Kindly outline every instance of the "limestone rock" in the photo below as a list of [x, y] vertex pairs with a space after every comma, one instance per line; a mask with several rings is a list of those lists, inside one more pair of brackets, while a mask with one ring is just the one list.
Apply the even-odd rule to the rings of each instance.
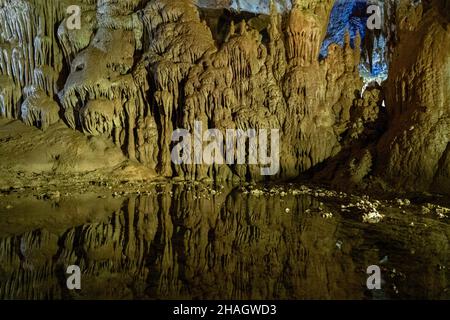
[[409, 9], [401, 19], [398, 32], [399, 43], [394, 47], [393, 58], [387, 84], [385, 85], [389, 120], [389, 128], [378, 144], [378, 151], [382, 160], [377, 168], [377, 172], [394, 184], [403, 188], [419, 190], [427, 190], [431, 189], [448, 192], [450, 184], [448, 177], [449, 165], [448, 158], [450, 138], [450, 119], [448, 115], [450, 110], [450, 20], [444, 8], [448, 1], [434, 1], [430, 4], [420, 4]]
[[[183, 179], [206, 179], [248, 181], [293, 179], [342, 159], [341, 165], [333, 166], [331, 176], [339, 176], [338, 168], [355, 173], [354, 182], [359, 183], [373, 174], [392, 183], [414, 189], [448, 191], [449, 161], [448, 141], [449, 69], [449, 17], [447, 0], [412, 2], [408, 0], [384, 4], [385, 24], [380, 31], [363, 34], [334, 25], [333, 10], [345, 12], [352, 6], [329, 0], [261, 1], [125, 0], [80, 0], [74, 1], [0, 0], [0, 116], [9, 119], [22, 119], [25, 123], [46, 129], [59, 119], [75, 130], [110, 141], [131, 161], [138, 161], [161, 176]], [[250, 130], [280, 129], [280, 171], [273, 177], [261, 176], [258, 166], [251, 164], [222, 165], [190, 164], [175, 165], [171, 160], [172, 134], [177, 129], [193, 130], [196, 120], [206, 128], [214, 128], [223, 133], [228, 129]], [[376, 53], [391, 65], [387, 82], [377, 88], [363, 83], [361, 66], [377, 64], [372, 59]], [[81, 11], [81, 28], [73, 30], [67, 26], [69, 5], [78, 5]], [[340, 43], [329, 44], [334, 28], [342, 35]], [[327, 55], [321, 54], [326, 43]], [[357, 23], [365, 20], [363, 12]], [[387, 117], [388, 129], [384, 125]]]

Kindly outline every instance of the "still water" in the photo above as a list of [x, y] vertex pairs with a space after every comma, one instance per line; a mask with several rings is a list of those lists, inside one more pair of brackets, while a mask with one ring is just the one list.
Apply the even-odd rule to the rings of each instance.
[[[237, 188], [188, 186], [184, 185], [156, 185], [142, 192], [121, 194], [108, 192], [59, 195], [55, 198], [8, 194], [0, 196], [0, 299], [373, 299], [406, 299], [413, 298], [450, 299], [449, 277], [450, 237], [449, 219], [422, 213], [420, 203], [401, 208], [386, 202], [379, 210], [386, 217], [377, 224], [363, 223], [359, 213], [341, 210], [342, 206], [359, 200], [353, 196], [326, 195], [315, 192], [272, 191], [264, 193], [250, 192]], [[70, 265], [78, 265], [82, 270], [81, 291], [67, 290], [65, 270]], [[367, 290], [367, 267], [378, 264], [382, 272], [382, 290]]]

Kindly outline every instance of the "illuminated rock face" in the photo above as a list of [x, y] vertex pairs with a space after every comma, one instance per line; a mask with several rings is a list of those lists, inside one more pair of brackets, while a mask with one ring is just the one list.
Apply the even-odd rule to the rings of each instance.
[[[281, 129], [281, 170], [273, 179], [293, 178], [340, 154], [371, 123], [376, 123], [385, 92], [392, 122], [408, 108], [431, 103], [431, 94], [437, 97], [436, 105], [446, 105], [445, 68], [447, 61], [428, 54], [426, 36], [420, 44], [417, 66], [412, 62], [408, 66], [393, 54], [390, 59], [399, 59], [398, 66], [394, 67], [386, 91], [380, 87], [361, 97], [363, 82], [360, 76], [361, 53], [372, 52], [365, 37], [364, 43], [356, 30], [343, 31], [352, 17], [345, 16], [343, 27], [334, 20], [340, 14], [332, 13], [333, 7], [340, 12], [350, 11], [349, 6], [341, 6], [333, 0], [276, 2], [224, 1], [200, 1], [200, 5], [210, 8], [227, 7], [268, 13], [264, 15], [250, 15], [238, 12], [230, 13], [221, 39], [204, 19], [206, 9], [199, 9], [192, 0], [113, 1], [101, 0], [66, 1], [2, 0], [0, 9], [1, 25], [0, 48], [0, 116], [20, 120], [45, 130], [59, 119], [75, 130], [110, 140], [131, 160], [140, 162], [162, 176], [192, 179], [260, 180], [259, 166], [247, 165], [212, 166], [200, 165], [174, 165], [171, 160], [172, 134], [177, 128], [191, 130], [195, 121], [201, 121], [204, 127], [220, 129]], [[405, 56], [412, 37], [402, 36], [401, 20], [394, 23], [400, 26], [398, 47], [391, 31], [382, 34], [391, 40], [390, 48]], [[428, 63], [426, 80], [440, 73], [437, 81], [427, 81], [431, 89], [424, 89], [415, 76], [408, 77], [402, 74], [423, 66], [420, 60]], [[79, 5], [82, 13], [80, 29], [70, 30], [67, 26], [66, 10], [69, 5]], [[341, 45], [328, 45], [327, 57], [319, 58], [323, 43], [333, 42], [335, 30]], [[381, 159], [397, 158], [395, 148], [381, 147]], [[415, 166], [425, 166], [428, 178], [437, 170], [429, 168], [427, 160], [420, 159]], [[392, 93], [395, 88], [411, 88], [402, 100]], [[412, 6], [418, 10], [429, 11], [426, 5], [436, 9], [443, 1], [436, 1], [431, 4]], [[447, 167], [440, 165], [439, 184], [446, 184]], [[443, 17], [441, 31], [434, 31], [444, 42], [448, 34]], [[372, 111], [368, 118], [358, 109], [369, 104]], [[444, 142], [448, 129], [444, 126], [438, 129]], [[393, 139], [398, 126], [393, 126], [386, 135]], [[387, 8], [399, 16], [403, 13], [400, 8]], [[447, 163], [441, 149], [439, 159], [436, 163]], [[419, 26], [411, 26], [421, 33], [431, 32]], [[281, 14], [277, 12], [277, 7], [292, 8]], [[425, 150], [411, 146], [417, 153], [425, 155]], [[363, 29], [363, 17], [356, 25], [358, 30]], [[370, 159], [378, 155], [371, 149]], [[216, 18], [220, 22], [223, 17], [219, 12]], [[421, 91], [411, 96], [412, 89]], [[398, 170], [395, 164], [390, 172]], [[351, 10], [354, 17], [355, 3]], [[385, 144], [392, 140], [384, 138]], [[439, 50], [438, 43], [432, 43]]]
[[[281, 171], [277, 177], [294, 177], [339, 151], [339, 136], [349, 124], [349, 110], [352, 105], [355, 91], [361, 87], [357, 69], [359, 54], [347, 45], [342, 49], [337, 46], [326, 60], [319, 64], [318, 56], [333, 1], [321, 1], [313, 5], [299, 2], [285, 19], [287, 28], [282, 30], [282, 18], [274, 7], [263, 30], [258, 31], [244, 21], [231, 27], [222, 46], [218, 47], [208, 26], [202, 22], [198, 8], [190, 1], [155, 0], [148, 2], [138, 14], [138, 1], [117, 2], [105, 1], [83, 4], [82, 30], [68, 30], [64, 22], [59, 26], [58, 39], [46, 39], [48, 47], [55, 51], [53, 55], [38, 59], [49, 65], [49, 57], [58, 57], [61, 66], [54, 71], [61, 75], [63, 57], [70, 70], [63, 87], [57, 88], [63, 81], [58, 77], [31, 82], [25, 76], [22, 87], [34, 84], [53, 98], [58, 91], [64, 119], [71, 127], [92, 135], [102, 135], [110, 138], [129, 157], [157, 169], [164, 176], [180, 176], [184, 178], [260, 179], [258, 169], [245, 165], [216, 168], [208, 166], [181, 166], [174, 168], [170, 156], [172, 132], [177, 128], [191, 129], [195, 120], [203, 122], [204, 127], [213, 127], [224, 131], [228, 129], [279, 129], [283, 131]], [[8, 85], [6, 100], [21, 99], [16, 88]], [[39, 57], [48, 50], [33, 46], [39, 42], [39, 36], [29, 35], [36, 38], [30, 48]], [[37, 121], [26, 116], [30, 103], [24, 103], [22, 111], [29, 124]], [[47, 13], [47, 7], [23, 1], [22, 3]], [[43, 120], [44, 128], [54, 121], [54, 113]], [[33, 70], [32, 60], [24, 69]], [[20, 76], [13, 69], [10, 77]], [[16, 118], [20, 112], [8, 112]], [[260, 32], [266, 32], [266, 40]], [[32, 74], [38, 74], [36, 66]]]
[[[24, 118], [25, 122], [32, 123], [42, 123], [43, 129], [54, 121], [54, 108], [52, 100], [57, 92], [57, 82], [63, 67], [63, 62], [57, 42], [53, 26], [63, 19], [64, 13], [64, 6], [61, 2], [19, 1], [1, 0], [0, 6], [0, 116], [12, 119]], [[42, 101], [49, 100], [48, 106], [32, 102], [38, 100]], [[21, 109], [27, 109], [23, 113]]]
[[397, 38], [398, 42], [393, 48], [391, 68], [386, 86], [386, 96], [390, 122], [388, 130], [378, 145], [379, 155], [387, 161], [378, 167], [378, 171], [386, 176], [390, 182], [409, 189], [422, 190], [432, 189], [439, 192], [450, 192], [450, 120], [448, 115], [450, 110], [450, 1], [435, 1], [425, 6], [400, 6], [396, 9], [403, 14], [397, 17], [404, 17], [398, 23]]
[[[355, 38], [359, 35], [363, 41], [368, 43], [362, 45], [363, 55], [360, 67], [360, 72], [364, 79], [368, 82], [375, 80], [379, 81], [386, 80], [388, 69], [385, 50], [386, 46], [386, 41], [385, 34], [376, 30], [371, 30], [367, 28], [367, 23], [370, 13], [367, 9], [371, 5], [375, 4], [381, 7], [381, 12], [385, 12], [384, 1], [369, 0], [337, 0], [334, 4], [331, 14], [326, 36], [321, 48], [320, 57], [326, 57], [328, 53], [328, 47], [332, 44], [344, 45], [346, 31], [349, 32], [351, 40], [351, 46], [354, 47]], [[210, 0], [200, 0], [197, 2], [201, 7], [210, 8], [228, 8], [240, 11], [252, 12], [256, 14], [270, 14], [270, 0], [263, 0], [259, 1], [233, 0], [218, 1]], [[286, 12], [292, 8], [292, 1], [276, 1], [272, 1], [280, 12]], [[308, 2], [306, 1], [304, 7]]]

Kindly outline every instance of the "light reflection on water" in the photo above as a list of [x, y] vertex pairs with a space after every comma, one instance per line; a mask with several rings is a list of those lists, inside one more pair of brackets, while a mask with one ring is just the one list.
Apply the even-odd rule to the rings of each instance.
[[[70, 198], [62, 198], [56, 202], [19, 199], [12, 210], [0, 212], [0, 299], [41, 299], [45, 298], [92, 299], [340, 299], [449, 298], [448, 281], [449, 271], [441, 266], [448, 266], [448, 224], [430, 221], [411, 229], [401, 215], [394, 215], [391, 220], [375, 225], [364, 224], [355, 219], [339, 214], [339, 202], [324, 203], [333, 214], [332, 218], [324, 218], [314, 210], [324, 201], [308, 195], [279, 194], [258, 196], [230, 189], [214, 194], [195, 187], [171, 186], [157, 186], [149, 195], [129, 195], [119, 198], [88, 195]], [[66, 287], [64, 269], [73, 264], [80, 265], [82, 272], [82, 291], [69, 291]], [[367, 266], [380, 263], [383, 276], [383, 290], [370, 292], [366, 287]]]

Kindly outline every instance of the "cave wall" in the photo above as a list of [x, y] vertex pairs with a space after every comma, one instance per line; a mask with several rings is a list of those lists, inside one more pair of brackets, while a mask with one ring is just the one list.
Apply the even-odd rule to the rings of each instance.
[[[269, 0], [196, 0], [197, 4], [201, 7], [216, 8], [230, 8], [238, 11], [242, 11], [258, 13], [263, 13], [267, 14], [270, 13], [271, 1]], [[284, 11], [291, 9], [293, 1], [291, 0], [273, 0], [273, 3], [277, 6], [277, 10]]]
[[385, 85], [389, 123], [388, 129], [380, 141], [377, 148], [380, 160], [376, 171], [394, 185], [411, 190], [431, 190], [450, 193], [450, 142], [450, 38], [449, 0], [424, 2], [416, 5], [411, 5], [407, 1], [399, 2], [396, 7], [396, 43], [393, 44], [389, 77]]
[[[98, 136], [110, 140], [132, 161], [138, 161], [162, 176], [188, 179], [261, 180], [260, 167], [255, 165], [174, 165], [171, 158], [172, 134], [178, 128], [194, 131], [194, 121], [201, 121], [203, 128], [230, 129], [281, 129], [280, 161], [281, 169], [272, 179], [289, 179], [349, 152], [349, 147], [357, 143], [359, 163], [351, 176], [358, 183], [373, 172], [391, 183], [416, 189], [449, 190], [448, 108], [449, 104], [448, 0], [386, 2], [386, 25], [381, 33], [368, 33], [362, 40], [357, 29], [367, 17], [358, 17], [356, 29], [347, 31], [348, 24], [339, 29], [340, 44], [330, 43], [330, 31], [337, 29], [333, 21], [332, 9], [349, 13], [351, 8], [331, 0], [311, 1], [261, 1], [252, 10], [246, 2], [175, 0], [85, 0], [69, 1], [1, 0], [0, 5], [0, 117], [19, 120], [45, 130], [57, 120], [89, 136]], [[383, 87], [372, 86], [367, 90], [360, 75], [361, 63], [372, 65], [373, 41], [380, 39], [386, 50], [377, 53], [390, 61], [389, 78]], [[208, 21], [203, 20], [205, 7], [214, 10], [214, 6], [236, 9], [227, 13], [234, 16], [220, 40]], [[81, 8], [81, 29], [67, 29], [67, 7], [75, 4]], [[379, 134], [365, 134], [373, 128], [386, 111], [388, 122], [387, 130], [378, 143]], [[268, 12], [249, 16], [238, 10], [251, 10]], [[354, 4], [348, 23], [359, 13]], [[319, 54], [327, 47], [326, 57]], [[361, 144], [363, 134], [367, 141]]]
[[[243, 20], [238, 25], [230, 25], [224, 44], [217, 44], [208, 26], [201, 20], [199, 10], [193, 1], [156, 0], [152, 1], [77, 1], [82, 10], [81, 30], [68, 30], [64, 18], [64, 1], [43, 3], [23, 0], [19, 4], [29, 7], [23, 25], [9, 18], [16, 10], [11, 1], [3, 0], [3, 28], [14, 34], [2, 40], [6, 48], [15, 45], [24, 50], [20, 66], [15, 66], [14, 53], [2, 60], [2, 81], [6, 83], [2, 92], [2, 101], [6, 101], [3, 116], [19, 119], [44, 129], [61, 117], [70, 127], [88, 134], [108, 137], [131, 159], [139, 161], [165, 176], [179, 176], [184, 178], [261, 179], [258, 167], [250, 165], [222, 166], [173, 166], [170, 157], [172, 131], [178, 128], [191, 129], [195, 120], [201, 121], [205, 128], [232, 129], [282, 129], [281, 168], [277, 178], [294, 177], [340, 151], [339, 137], [349, 124], [349, 115], [356, 91], [362, 87], [358, 72], [359, 50], [351, 48], [348, 37], [343, 47], [331, 46], [329, 57], [319, 62], [319, 51], [325, 36], [333, 1], [297, 1], [287, 14], [279, 14], [273, 2], [266, 27], [258, 31]], [[48, 22], [42, 31], [42, 21]], [[59, 25], [56, 31], [49, 26]]]
[[54, 25], [63, 19], [65, 12], [65, 6], [63, 1], [19, 1], [1, 0], [0, 6], [0, 117], [15, 119], [21, 119], [29, 125], [35, 125], [44, 129], [59, 119], [59, 107], [54, 98], [57, 93], [59, 77], [64, 65], [54, 30]]

